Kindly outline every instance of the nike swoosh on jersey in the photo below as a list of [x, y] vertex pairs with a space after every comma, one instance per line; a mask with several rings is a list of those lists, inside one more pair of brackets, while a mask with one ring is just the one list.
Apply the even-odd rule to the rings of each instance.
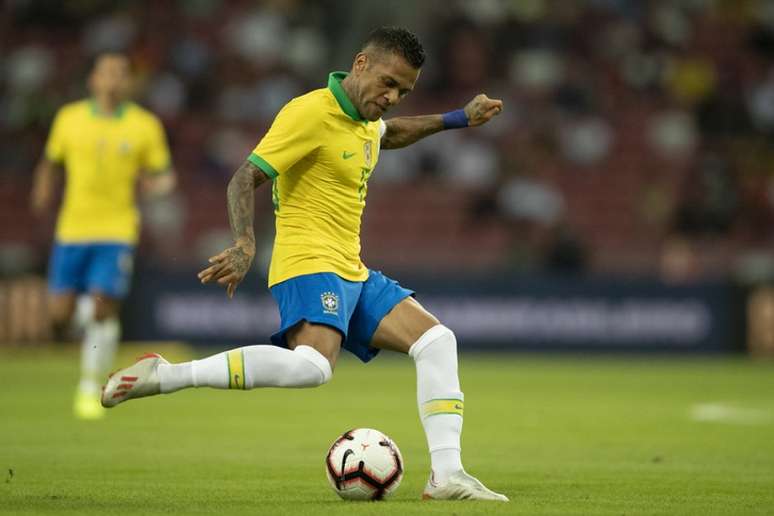
[[357, 153], [352, 153], [345, 151], [344, 151], [342, 155], [343, 159], [349, 159], [355, 155]]

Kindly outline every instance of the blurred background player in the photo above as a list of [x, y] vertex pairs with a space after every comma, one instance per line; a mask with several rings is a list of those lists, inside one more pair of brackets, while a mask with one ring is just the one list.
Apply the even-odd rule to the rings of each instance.
[[431, 474], [422, 498], [509, 501], [505, 496], [491, 491], [462, 468], [460, 440], [464, 402], [458, 377], [457, 344], [454, 333], [413, 299], [413, 293], [378, 271], [370, 270], [361, 261], [360, 227], [369, 178], [377, 163], [380, 150], [400, 148], [445, 129], [481, 126], [501, 112], [503, 103], [480, 93], [462, 109], [443, 114], [382, 119], [383, 113], [399, 104], [414, 88], [425, 60], [424, 48], [413, 34], [402, 28], [383, 27], [372, 32], [354, 59], [350, 73], [331, 72], [327, 86], [291, 100], [279, 113], [270, 129], [228, 184], [227, 198], [234, 245], [210, 260], [211, 266], [199, 274], [202, 283], [216, 282], [225, 287], [230, 298], [250, 267], [256, 252], [254, 228], [254, 189], [272, 179], [275, 204], [276, 234], [268, 282], [281, 314], [281, 328], [271, 339], [274, 346], [256, 345], [231, 350], [199, 361], [171, 364], [154, 353], [112, 376], [104, 389], [102, 403], [109, 408], [125, 400], [197, 386], [239, 389], [259, 387], [314, 387], [328, 383], [342, 347], [368, 363], [382, 348], [407, 354], [415, 360], [417, 375], [417, 399], [431, 457]]
[[65, 171], [64, 197], [59, 212], [49, 267], [50, 308], [56, 339], [64, 341], [69, 335], [78, 296], [87, 293], [92, 301], [85, 325], [81, 357], [81, 376], [74, 403], [75, 416], [85, 419], [96, 419], [104, 416], [98, 394], [101, 381], [112, 363], [120, 336], [119, 312], [121, 300], [127, 295], [132, 269], [134, 248], [138, 239], [140, 223], [135, 198], [136, 183], [141, 182], [144, 193], [155, 196], [167, 194], [174, 188], [176, 180], [171, 168], [170, 156], [163, 128], [156, 116], [126, 99], [132, 82], [129, 57], [120, 52], [104, 52], [95, 57], [88, 81], [91, 97], [62, 106], [55, 117], [43, 155], [36, 169], [31, 198], [32, 209], [39, 216], [46, 214], [53, 205], [53, 196], [60, 169]]

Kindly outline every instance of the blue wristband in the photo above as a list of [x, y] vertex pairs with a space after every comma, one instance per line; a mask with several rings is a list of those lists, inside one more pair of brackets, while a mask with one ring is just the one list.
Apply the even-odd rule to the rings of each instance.
[[463, 109], [459, 109], [442, 114], [442, 117], [444, 129], [450, 129], [463, 128], [468, 126], [468, 119]]

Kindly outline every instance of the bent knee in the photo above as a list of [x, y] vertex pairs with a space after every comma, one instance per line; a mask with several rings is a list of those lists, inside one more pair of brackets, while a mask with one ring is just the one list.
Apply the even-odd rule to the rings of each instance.
[[427, 330], [409, 349], [409, 355], [413, 357], [415, 360], [424, 354], [457, 354], [457, 342], [456, 337], [453, 331], [441, 323]]
[[292, 351], [299, 355], [301, 359], [296, 367], [296, 378], [301, 381], [299, 386], [306, 387], [314, 387], [324, 385], [330, 381], [333, 373], [331, 364], [327, 358], [315, 349], [309, 346], [299, 345]]

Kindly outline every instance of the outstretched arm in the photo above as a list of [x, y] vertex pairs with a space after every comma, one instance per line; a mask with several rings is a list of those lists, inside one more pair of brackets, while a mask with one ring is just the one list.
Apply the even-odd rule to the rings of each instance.
[[248, 160], [237, 170], [228, 184], [227, 193], [227, 202], [230, 225], [236, 244], [208, 260], [212, 265], [200, 272], [198, 276], [202, 283], [217, 281], [218, 285], [226, 286], [228, 296], [232, 297], [237, 287], [248, 271], [255, 255], [254, 216], [254, 190], [263, 183], [269, 181], [269, 177], [258, 167]]
[[485, 94], [479, 94], [465, 106], [464, 110], [443, 115], [439, 114], [409, 117], [398, 117], [384, 121], [387, 128], [381, 140], [381, 149], [392, 149], [404, 147], [441, 130], [462, 127], [472, 127], [484, 124], [502, 111], [503, 104], [501, 100], [489, 99]]
[[425, 137], [440, 131], [444, 129], [442, 117], [439, 113], [434, 115], [430, 115], [406, 117], [397, 117], [385, 121], [386, 127], [385, 133], [381, 139], [381, 149], [393, 149], [407, 146]]

